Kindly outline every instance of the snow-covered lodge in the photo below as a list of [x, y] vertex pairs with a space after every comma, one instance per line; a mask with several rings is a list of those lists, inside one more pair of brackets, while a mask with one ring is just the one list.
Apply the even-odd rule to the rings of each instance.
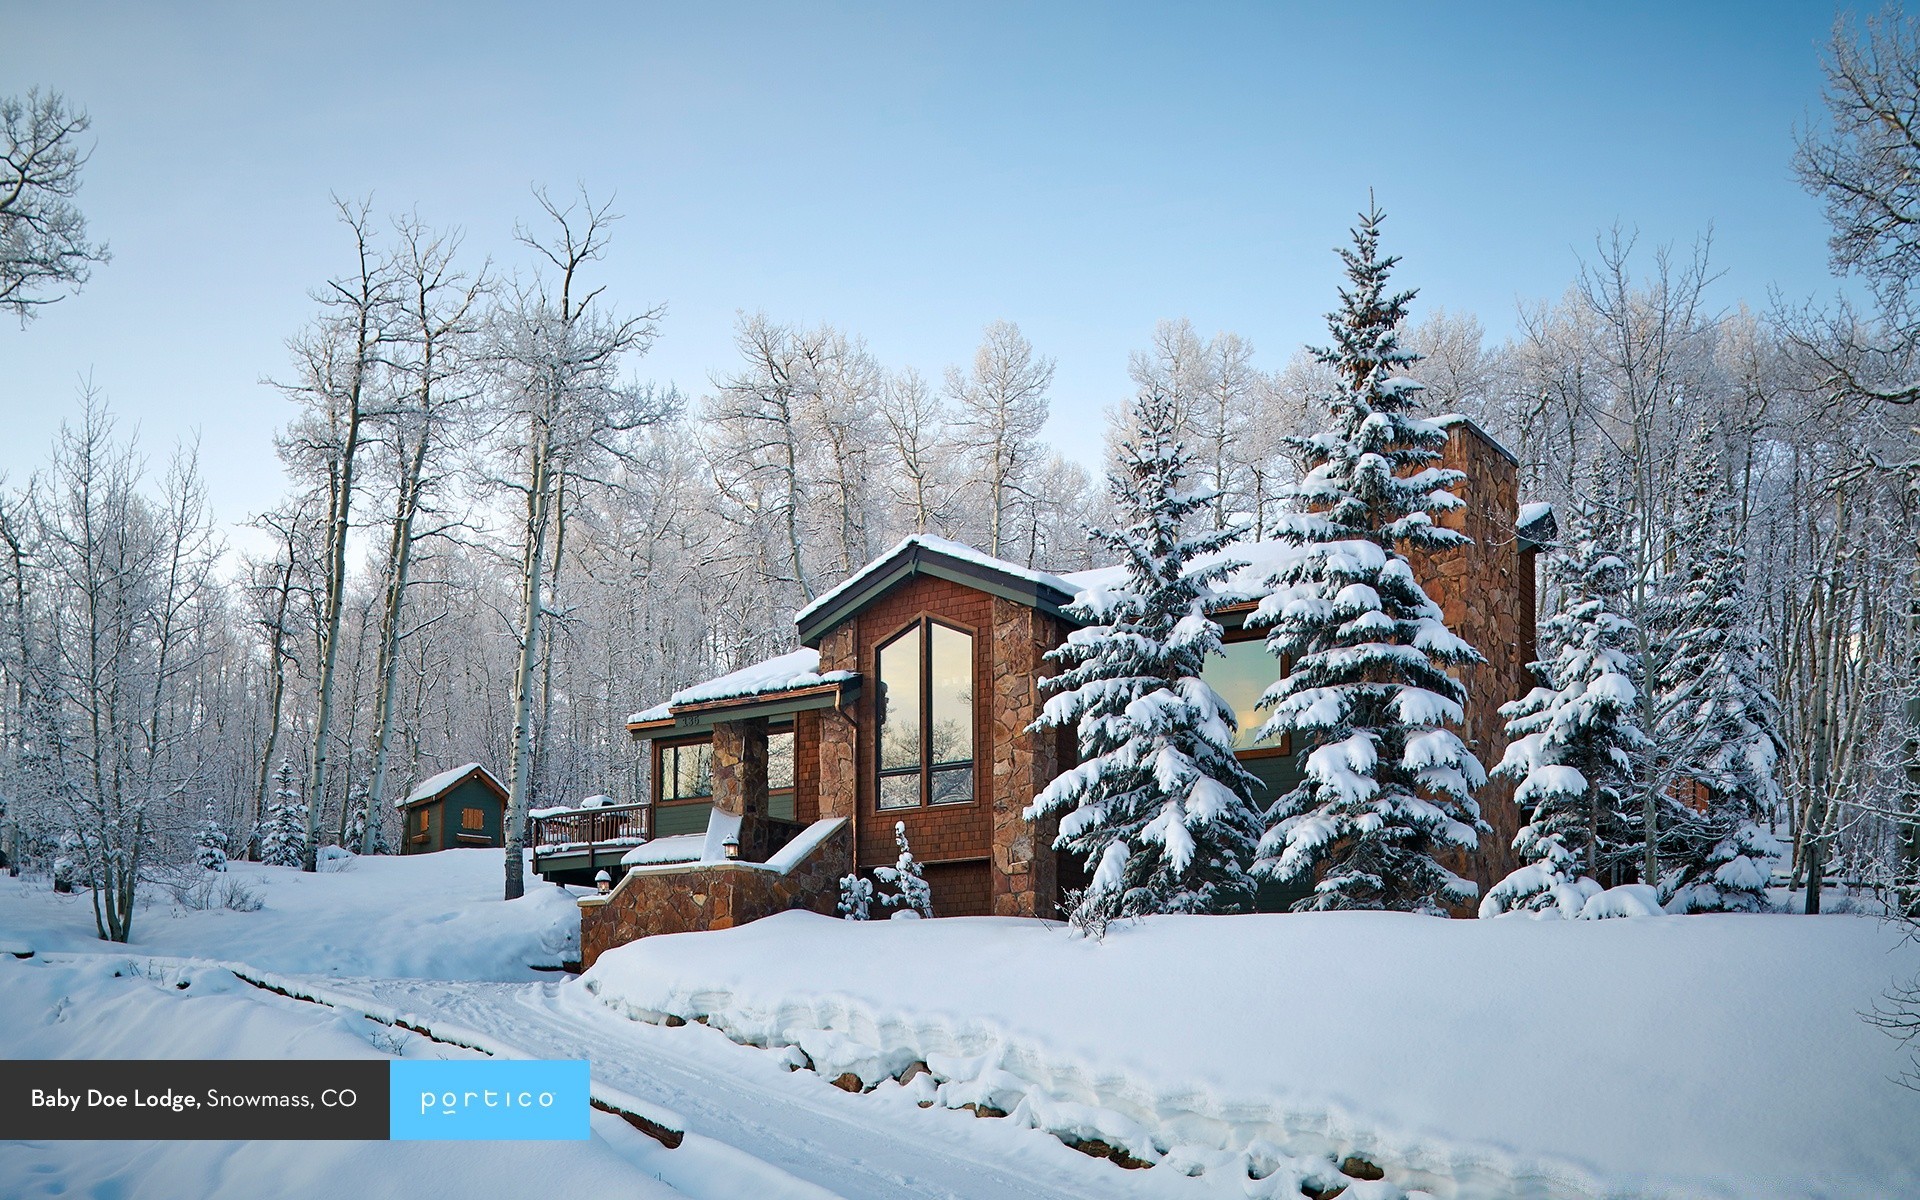
[[[1119, 567], [1057, 575], [995, 558], [949, 539], [915, 535], [873, 561], [796, 614], [798, 649], [682, 690], [630, 719], [627, 730], [651, 753], [651, 838], [623, 851], [612, 891], [581, 900], [583, 963], [612, 946], [655, 933], [730, 926], [791, 907], [833, 912], [841, 875], [894, 862], [896, 822], [902, 822], [930, 885], [935, 915], [1053, 915], [1065, 891], [1081, 884], [1080, 865], [1053, 851], [1050, 822], [1029, 822], [1022, 812], [1075, 753], [1071, 735], [1027, 731], [1046, 700], [1039, 681], [1051, 671], [1045, 657], [1074, 626], [1064, 611], [1078, 592], [1118, 581]], [[1489, 765], [1505, 751], [1498, 705], [1527, 691], [1535, 628], [1535, 554], [1550, 516], [1518, 510], [1515, 458], [1470, 420], [1452, 418], [1443, 465], [1465, 472], [1460, 507], [1444, 520], [1472, 537], [1472, 544], [1414, 559], [1415, 572], [1454, 630], [1483, 652], [1485, 664], [1466, 669], [1468, 745]], [[1253, 704], [1280, 672], [1255, 631], [1242, 628], [1283, 545], [1259, 543], [1231, 547], [1230, 557], [1250, 562], [1230, 580], [1216, 618], [1228, 632], [1226, 650], [1205, 676], [1239, 715], [1242, 760], [1277, 796], [1299, 777], [1293, 745], [1252, 740], [1262, 721]], [[1518, 819], [1508, 788], [1492, 784], [1479, 795], [1491, 832], [1471, 859], [1450, 865], [1485, 886], [1505, 876]], [[1290, 895], [1264, 893], [1261, 907], [1285, 905]]]

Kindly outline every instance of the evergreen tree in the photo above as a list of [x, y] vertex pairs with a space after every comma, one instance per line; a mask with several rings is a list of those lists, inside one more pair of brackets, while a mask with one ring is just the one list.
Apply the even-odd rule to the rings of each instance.
[[1251, 907], [1255, 886], [1247, 870], [1261, 826], [1250, 795], [1257, 782], [1234, 758], [1235, 720], [1229, 705], [1200, 678], [1208, 657], [1220, 652], [1222, 630], [1206, 613], [1215, 588], [1237, 564], [1224, 561], [1201, 567], [1194, 560], [1221, 550], [1242, 534], [1240, 527], [1189, 534], [1190, 518], [1211, 502], [1210, 492], [1189, 487], [1193, 455], [1176, 438], [1174, 403], [1161, 389], [1148, 388], [1134, 402], [1135, 435], [1123, 442], [1109, 483], [1115, 510], [1128, 522], [1123, 529], [1094, 531], [1125, 567], [1118, 587], [1083, 592], [1066, 611], [1084, 625], [1047, 656], [1063, 670], [1042, 685], [1054, 692], [1031, 731], [1075, 727], [1081, 763], [1056, 778], [1027, 808], [1028, 819], [1064, 812], [1054, 847], [1084, 857], [1093, 875], [1072, 916], [1082, 928], [1096, 928], [1112, 917], [1169, 912], [1231, 912]]
[[1573, 523], [1565, 547], [1548, 564], [1559, 605], [1542, 629], [1549, 656], [1529, 665], [1541, 682], [1526, 697], [1503, 706], [1510, 746], [1494, 773], [1518, 780], [1514, 802], [1530, 816], [1513, 843], [1522, 866], [1490, 890], [1481, 910], [1483, 916], [1516, 909], [1559, 909], [1574, 916], [1590, 889], [1582, 882], [1604, 878], [1635, 857], [1640, 838], [1634, 814], [1635, 764], [1649, 742], [1636, 720], [1640, 664], [1635, 650], [1636, 628], [1623, 609], [1631, 572], [1617, 544], [1618, 519], [1608, 478], [1600, 468]]
[[1271, 807], [1255, 871], [1282, 881], [1307, 879], [1325, 867], [1312, 895], [1296, 909], [1379, 908], [1433, 911], [1472, 899], [1478, 887], [1440, 865], [1437, 852], [1475, 849], [1484, 826], [1470, 792], [1485, 781], [1484, 770], [1449, 726], [1464, 720], [1465, 689], [1447, 669], [1483, 661], [1475, 649], [1447, 629], [1443, 615], [1416, 581], [1404, 552], [1444, 550], [1468, 540], [1433, 521], [1462, 502], [1447, 490], [1464, 476], [1436, 466], [1446, 432], [1415, 415], [1420, 385], [1404, 372], [1419, 357], [1401, 347], [1397, 335], [1413, 292], [1388, 293], [1388, 276], [1397, 259], [1378, 253], [1382, 214], [1377, 207], [1362, 215], [1350, 249], [1341, 249], [1348, 281], [1328, 322], [1334, 345], [1313, 352], [1336, 376], [1329, 430], [1288, 440], [1310, 469], [1287, 493], [1302, 509], [1283, 517], [1275, 535], [1298, 546], [1298, 554], [1277, 572], [1253, 622], [1270, 626], [1266, 645], [1289, 669], [1261, 702], [1272, 709], [1260, 737], [1289, 734], [1306, 740], [1305, 780]]
[[874, 868], [874, 876], [879, 882], [893, 886], [895, 892], [879, 894], [878, 898], [882, 906], [901, 909], [901, 914], [910, 913], [925, 918], [933, 917], [930, 887], [924, 878], [921, 866], [911, 853], [904, 822], [896, 822], [896, 839], [899, 855], [894, 866]]
[[1777, 845], [1753, 823], [1776, 810], [1780, 795], [1776, 767], [1780, 752], [1778, 703], [1768, 687], [1765, 650], [1747, 608], [1745, 552], [1738, 540], [1736, 500], [1716, 465], [1709, 431], [1703, 424], [1687, 468], [1685, 510], [1675, 536], [1679, 566], [1664, 589], [1657, 610], [1665, 652], [1654, 680], [1661, 697], [1656, 753], [1673, 761], [1698, 808], [1674, 803], [1663, 838], [1663, 859], [1673, 865], [1661, 887], [1681, 908], [1753, 911], [1766, 906], [1762, 894]]
[[228, 859], [228, 836], [217, 816], [214, 801], [210, 796], [206, 802], [202, 821], [196, 833], [197, 857], [200, 866], [209, 871], [225, 871]]
[[874, 893], [872, 882], [854, 873], [850, 873], [839, 880], [840, 897], [837, 909], [845, 920], [869, 921]]
[[291, 762], [284, 759], [277, 771], [273, 798], [270, 804], [261, 839], [261, 862], [270, 865], [297, 867], [301, 865], [306, 836], [306, 805], [302, 802]]

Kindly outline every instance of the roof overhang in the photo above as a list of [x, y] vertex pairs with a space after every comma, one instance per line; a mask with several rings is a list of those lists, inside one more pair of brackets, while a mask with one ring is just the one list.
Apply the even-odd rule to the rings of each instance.
[[626, 727], [634, 741], [712, 732], [718, 724], [745, 720], [775, 718], [811, 710], [842, 707], [858, 697], [861, 681], [856, 678], [780, 691], [720, 699], [675, 707], [667, 717], [641, 722], [629, 722]]
[[944, 553], [940, 549], [911, 542], [890, 557], [875, 563], [828, 605], [804, 612], [796, 621], [800, 643], [817, 649], [825, 634], [854, 615], [886, 591], [917, 574], [943, 579], [1060, 617], [1074, 596], [1065, 590], [997, 568], [983, 562]]

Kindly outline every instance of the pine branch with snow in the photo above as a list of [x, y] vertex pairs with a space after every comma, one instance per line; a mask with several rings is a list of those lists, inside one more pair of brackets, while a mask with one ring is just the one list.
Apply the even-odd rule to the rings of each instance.
[[1599, 885], [1594, 882], [1635, 857], [1640, 839], [1636, 817], [1636, 764], [1649, 742], [1637, 722], [1639, 662], [1634, 624], [1623, 611], [1631, 573], [1615, 537], [1620, 526], [1610, 479], [1598, 469], [1561, 548], [1547, 566], [1560, 601], [1541, 631], [1550, 655], [1529, 665], [1541, 682], [1525, 697], [1501, 707], [1510, 744], [1494, 774], [1516, 780], [1515, 802], [1528, 818], [1512, 845], [1523, 866], [1491, 888], [1480, 909], [1483, 917], [1521, 909], [1576, 915]]
[[896, 918], [910, 915], [925, 918], [933, 917], [930, 888], [922, 873], [922, 868], [911, 853], [904, 822], [896, 822], [895, 831], [899, 854], [894, 867], [876, 867], [873, 872], [877, 882], [894, 887], [894, 892], [879, 892], [876, 897], [882, 906], [899, 910], [893, 914]]
[[1166, 392], [1147, 387], [1133, 403], [1135, 433], [1121, 444], [1118, 467], [1108, 478], [1115, 508], [1126, 527], [1093, 532], [1122, 561], [1126, 577], [1117, 587], [1080, 593], [1067, 611], [1084, 625], [1047, 656], [1063, 670], [1042, 684], [1053, 693], [1030, 730], [1076, 729], [1080, 763], [1055, 779], [1026, 809], [1028, 819], [1063, 813], [1054, 847], [1082, 857], [1093, 876], [1074, 909], [1075, 924], [1089, 929], [1113, 917], [1168, 912], [1228, 912], [1249, 909], [1256, 885], [1246, 871], [1261, 826], [1251, 793], [1257, 782], [1233, 757], [1236, 723], [1230, 706], [1200, 677], [1209, 657], [1220, 652], [1222, 629], [1206, 614], [1215, 589], [1239, 563], [1195, 567], [1195, 559], [1224, 549], [1243, 532], [1238, 527], [1189, 533], [1213, 496], [1190, 486], [1192, 454], [1176, 437], [1176, 412]]
[[275, 790], [261, 834], [261, 861], [268, 865], [296, 867], [302, 864], [307, 828], [307, 806], [302, 801], [291, 762], [284, 759], [276, 773]]
[[225, 871], [228, 860], [229, 841], [227, 833], [217, 816], [215, 801], [210, 796], [205, 803], [203, 818], [196, 832], [197, 861], [203, 869], [216, 872]]
[[843, 919], [865, 921], [870, 919], [874, 892], [872, 881], [864, 878], [853, 872], [840, 878], [838, 910]]
[[[1687, 466], [1685, 513], [1674, 538], [1678, 567], [1663, 584], [1655, 609], [1662, 655], [1653, 679], [1660, 695], [1657, 751], [1699, 800], [1699, 812], [1676, 805], [1662, 835], [1662, 861], [1671, 865], [1661, 886], [1672, 897], [1685, 890], [1693, 908], [1725, 901], [1741, 911], [1752, 910], [1764, 882], [1771, 838], [1742, 832], [1776, 810], [1781, 796], [1776, 767], [1783, 748], [1778, 730], [1779, 706], [1765, 679], [1769, 672], [1765, 648], [1746, 603], [1746, 556], [1737, 536], [1737, 503], [1714, 458], [1710, 430], [1702, 425]], [[1763, 881], [1755, 887], [1725, 889], [1720, 879]]]
[[1452, 729], [1464, 720], [1465, 689], [1448, 669], [1484, 661], [1476, 650], [1448, 629], [1442, 613], [1416, 581], [1405, 553], [1464, 545], [1466, 536], [1434, 522], [1463, 503], [1449, 490], [1465, 476], [1436, 465], [1447, 436], [1441, 427], [1417, 416], [1420, 385], [1405, 373], [1418, 357], [1400, 346], [1399, 333], [1413, 292], [1389, 293], [1387, 280], [1397, 259], [1378, 252], [1382, 214], [1377, 207], [1362, 215], [1350, 249], [1340, 250], [1348, 274], [1339, 309], [1327, 317], [1334, 344], [1313, 354], [1335, 376], [1330, 429], [1288, 440], [1310, 469], [1287, 493], [1298, 509], [1282, 518], [1274, 532], [1299, 550], [1275, 575], [1250, 624], [1268, 627], [1267, 648], [1287, 665], [1286, 675], [1261, 698], [1271, 711], [1259, 735], [1303, 738], [1305, 780], [1270, 808], [1254, 872], [1283, 882], [1321, 877], [1299, 909], [1380, 908], [1433, 911], [1473, 898], [1477, 886], [1444, 867], [1435, 856], [1449, 850], [1472, 851], [1485, 827], [1471, 793], [1486, 779], [1483, 768]]

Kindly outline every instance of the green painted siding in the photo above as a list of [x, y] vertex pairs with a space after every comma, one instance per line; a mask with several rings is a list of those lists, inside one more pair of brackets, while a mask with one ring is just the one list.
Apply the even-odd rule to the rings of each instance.
[[709, 815], [713, 807], [710, 802], [655, 806], [654, 819], [657, 826], [653, 832], [654, 838], [706, 832]]

